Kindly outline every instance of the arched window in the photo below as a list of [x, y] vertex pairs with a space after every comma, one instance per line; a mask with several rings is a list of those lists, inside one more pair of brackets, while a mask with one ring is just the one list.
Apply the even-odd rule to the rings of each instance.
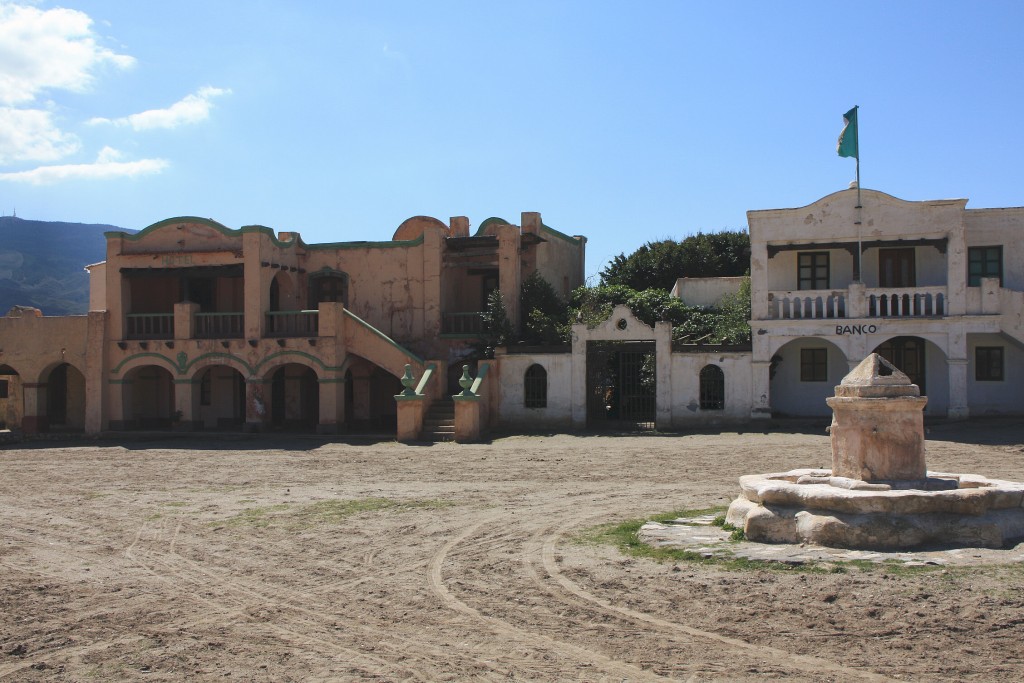
[[326, 267], [309, 274], [309, 303], [311, 309], [316, 309], [319, 302], [339, 302], [348, 307], [348, 287], [349, 283], [347, 274], [330, 268]]
[[724, 410], [724, 393], [725, 387], [724, 374], [720, 367], [710, 364], [701, 369], [699, 377], [700, 406], [701, 410]]
[[533, 364], [526, 371], [524, 377], [524, 406], [528, 408], [545, 408], [547, 405], [547, 372], [543, 367], [537, 364]]

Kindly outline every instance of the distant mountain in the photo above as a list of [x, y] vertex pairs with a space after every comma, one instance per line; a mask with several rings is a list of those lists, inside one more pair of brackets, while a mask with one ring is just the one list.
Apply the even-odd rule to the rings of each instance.
[[83, 266], [106, 260], [106, 242], [102, 234], [107, 231], [120, 230], [131, 233], [138, 232], [109, 225], [38, 221], [5, 216], [0, 218], [0, 315], [4, 315], [14, 305], [32, 306], [41, 309], [46, 316], [87, 313], [89, 300], [88, 275]]

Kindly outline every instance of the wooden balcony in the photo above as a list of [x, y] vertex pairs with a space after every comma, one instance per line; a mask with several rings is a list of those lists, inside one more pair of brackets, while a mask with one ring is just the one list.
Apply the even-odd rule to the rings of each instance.
[[272, 311], [266, 313], [266, 337], [316, 337], [319, 333], [319, 310], [300, 310], [298, 311]]

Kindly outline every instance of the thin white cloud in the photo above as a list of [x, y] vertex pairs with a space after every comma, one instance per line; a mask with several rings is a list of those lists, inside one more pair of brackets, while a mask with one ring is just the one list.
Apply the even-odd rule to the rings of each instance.
[[37, 185], [46, 185], [69, 180], [102, 180], [134, 177], [159, 173], [169, 165], [165, 159], [145, 159], [137, 161], [119, 161], [122, 157], [121, 153], [109, 147], [104, 147], [94, 163], [44, 166], [27, 171], [0, 173], [0, 181], [22, 182]]
[[34, 7], [0, 2], [0, 105], [15, 105], [33, 102], [44, 90], [58, 89], [80, 92], [87, 90], [93, 80], [95, 71], [104, 65], [109, 64], [119, 68], [127, 68], [135, 62], [133, 57], [120, 54], [99, 45], [91, 29], [92, 19], [83, 12], [62, 8], [43, 10]]
[[78, 151], [80, 144], [76, 136], [62, 131], [54, 125], [50, 112], [43, 110], [0, 107], [0, 164], [21, 161], [49, 162], [58, 160]]
[[99, 124], [111, 124], [121, 126], [129, 126], [138, 131], [158, 129], [172, 129], [184, 125], [198, 123], [209, 118], [213, 98], [229, 94], [232, 90], [206, 86], [164, 109], [155, 109], [115, 119], [99, 118], [90, 119], [87, 123], [94, 125]]

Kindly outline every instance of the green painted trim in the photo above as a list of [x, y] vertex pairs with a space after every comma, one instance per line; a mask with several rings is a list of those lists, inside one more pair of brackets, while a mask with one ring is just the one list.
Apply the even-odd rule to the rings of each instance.
[[110, 370], [111, 374], [118, 374], [123, 366], [133, 360], [145, 357], [151, 357], [160, 359], [168, 363], [173, 371], [177, 372], [180, 366], [164, 355], [153, 352], [143, 352], [134, 354], [125, 358], [116, 366]]
[[481, 236], [486, 234], [485, 230], [493, 225], [512, 225], [500, 217], [490, 217], [483, 221], [478, 228], [474, 236]]
[[410, 240], [370, 241], [336, 242], [306, 245], [306, 249], [311, 251], [326, 250], [344, 250], [378, 248], [408, 248], [422, 245], [424, 241], [424, 237], [421, 233], [420, 237]]
[[224, 358], [234, 360], [245, 368], [250, 375], [254, 374], [254, 370], [252, 366], [243, 359], [231, 353], [219, 352], [211, 352], [202, 354], [191, 361], [187, 363], [182, 362], [179, 366], [181, 370], [179, 374], [184, 374], [196, 364], [201, 361], [210, 358]]
[[345, 378], [318, 378], [318, 383], [325, 384], [345, 383]]
[[570, 236], [554, 229], [542, 223], [541, 226], [541, 230], [546, 232], [557, 238], [561, 239], [575, 246], [580, 246], [586, 242], [586, 238], [584, 237], [578, 238]]
[[260, 368], [268, 362], [275, 358], [282, 356], [297, 356], [304, 357], [312, 361], [325, 371], [336, 372], [341, 370], [341, 366], [327, 366], [322, 360], [311, 354], [302, 351], [286, 349], [269, 355], [260, 360], [253, 368], [250, 374], [256, 375]]
[[488, 363], [478, 369], [478, 374], [470, 388], [470, 391], [475, 395], [479, 395], [479, 390], [483, 380], [486, 376], [490, 367]]
[[459, 402], [476, 402], [480, 400], [480, 397], [475, 395], [468, 396], [464, 396], [460, 394], [452, 395], [452, 400]]
[[288, 241], [282, 241], [278, 239], [274, 230], [268, 227], [259, 225], [248, 225], [242, 227], [237, 231], [243, 234], [261, 234], [269, 237], [273, 245], [280, 248], [288, 248], [298, 246], [305, 246], [297, 235]]
[[416, 394], [423, 395], [427, 384], [434, 373], [437, 369], [437, 365], [434, 363], [430, 363], [426, 368], [415, 390]]
[[426, 395], [416, 395], [408, 396], [400, 394], [394, 396], [396, 401], [421, 401], [426, 399]]
[[242, 232], [238, 230], [233, 230], [211, 219], [191, 216], [183, 216], [165, 219], [150, 225], [138, 232], [133, 234], [120, 231], [111, 231], [103, 233], [106, 238], [121, 238], [130, 241], [137, 241], [161, 228], [180, 223], [198, 223], [209, 227], [226, 236], [238, 236]]
[[113, 385], [130, 385], [134, 383], [134, 380], [116, 379], [108, 379], [108, 384]]
[[425, 361], [407, 349], [403, 347], [382, 332], [371, 325], [354, 314], [346, 308], [343, 313], [365, 327], [398, 350], [409, 358], [413, 360], [418, 364], [422, 366]]

